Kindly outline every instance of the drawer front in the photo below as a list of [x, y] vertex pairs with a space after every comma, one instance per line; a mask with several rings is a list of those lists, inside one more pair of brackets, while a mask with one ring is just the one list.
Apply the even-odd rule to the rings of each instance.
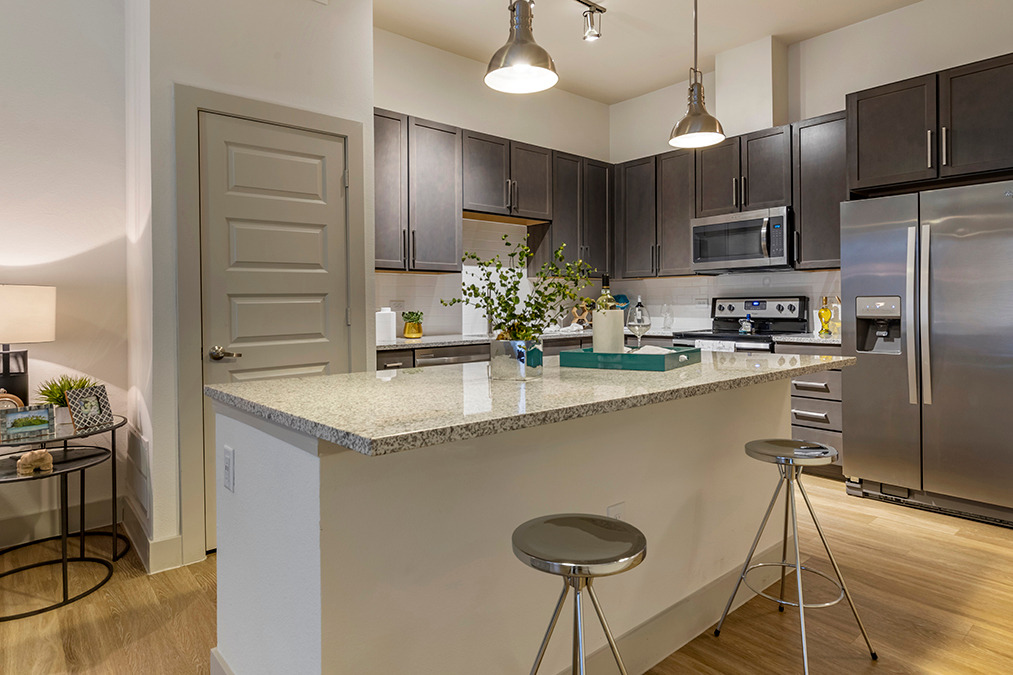
[[414, 366], [414, 358], [412, 350], [386, 350], [382, 351], [378, 351], [376, 357], [376, 366], [377, 370], [404, 368], [409, 368]]
[[[650, 345], [668, 347], [673, 347], [673, 338], [670, 336], [644, 336], [641, 341], [641, 345], [644, 346]], [[625, 342], [626, 346], [635, 348], [637, 344], [637, 340], [635, 336], [626, 335], [625, 338]]]
[[796, 425], [841, 432], [841, 409], [842, 405], [840, 401], [813, 399], [791, 396], [791, 423]]
[[490, 357], [490, 348], [488, 342], [479, 344], [427, 348], [415, 350], [415, 364], [420, 367], [434, 365], [441, 365], [453, 363], [460, 363], [488, 361]]
[[794, 425], [792, 427], [792, 439], [802, 440], [820, 443], [831, 446], [838, 451], [838, 456], [834, 464], [837, 465], [842, 465], [842, 459], [844, 454], [843, 437], [841, 432], [810, 428]]
[[835, 345], [802, 344], [796, 343], [775, 343], [775, 353], [784, 354], [804, 354], [819, 355], [842, 356], [842, 347]]
[[809, 375], [800, 376], [791, 380], [791, 396], [841, 401], [841, 371], [825, 371]]
[[571, 338], [556, 338], [543, 340], [543, 354], [546, 356], [552, 356], [557, 355], [562, 351], [577, 350], [581, 349], [582, 338], [577, 337]]

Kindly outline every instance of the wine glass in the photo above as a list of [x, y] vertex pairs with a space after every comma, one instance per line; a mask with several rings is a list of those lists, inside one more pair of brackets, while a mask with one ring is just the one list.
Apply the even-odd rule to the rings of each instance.
[[629, 311], [627, 323], [627, 327], [630, 331], [637, 339], [637, 349], [639, 350], [641, 345], [642, 336], [648, 332], [651, 327], [651, 318], [647, 309], [643, 304], [639, 296], [636, 303]]

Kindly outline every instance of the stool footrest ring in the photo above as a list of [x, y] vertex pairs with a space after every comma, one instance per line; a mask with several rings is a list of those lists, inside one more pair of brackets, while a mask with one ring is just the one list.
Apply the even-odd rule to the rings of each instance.
[[[760, 596], [785, 606], [798, 607], [799, 603], [781, 599], [768, 594], [752, 586], [747, 577], [750, 572], [756, 569], [764, 567], [781, 567], [796, 570], [797, 566], [792, 563], [755, 563], [749, 566], [742, 575], [742, 580], [749, 589]], [[831, 583], [839, 592], [838, 597], [832, 601], [821, 603], [803, 603], [804, 609], [816, 608], [825, 608], [838, 604], [844, 597], [844, 590], [839, 582], [821, 571], [812, 569], [802, 565], [799, 569], [822, 577]]]

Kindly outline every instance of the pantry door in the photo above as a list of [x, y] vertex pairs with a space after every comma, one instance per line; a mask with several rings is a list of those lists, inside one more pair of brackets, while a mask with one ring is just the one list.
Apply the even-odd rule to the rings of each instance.
[[[307, 376], [350, 371], [346, 201], [347, 197], [346, 144], [342, 137], [202, 111], [199, 115], [203, 377], [206, 384]], [[224, 479], [216, 474], [214, 416], [209, 400], [204, 402], [204, 438], [206, 550], [216, 549], [215, 496]], [[234, 485], [242, 486], [241, 456], [235, 460]]]

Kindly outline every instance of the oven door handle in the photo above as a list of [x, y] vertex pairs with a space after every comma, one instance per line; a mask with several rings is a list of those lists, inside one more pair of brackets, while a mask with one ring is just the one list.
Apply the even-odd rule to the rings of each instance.
[[770, 217], [764, 217], [762, 223], [760, 235], [761, 243], [761, 252], [763, 258], [769, 258], [769, 246], [768, 242], [769, 236], [769, 225]]

